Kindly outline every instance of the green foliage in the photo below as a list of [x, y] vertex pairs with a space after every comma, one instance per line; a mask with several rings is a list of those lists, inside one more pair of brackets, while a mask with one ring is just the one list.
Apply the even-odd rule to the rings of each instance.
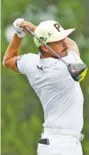
[[[26, 77], [19, 74], [13, 73], [13, 72], [2, 67], [2, 155], [36, 155], [36, 151], [37, 143], [39, 137], [42, 129], [43, 117], [43, 111], [39, 100], [36, 95], [33, 91], [26, 78]], [[24, 1], [20, 0], [11, 1], [13, 0], [3, 0], [2, 3], [2, 46], [2, 58], [7, 47], [8, 43], [5, 37], [5, 30], [8, 25], [12, 24], [15, 19], [19, 17], [24, 17], [30, 20], [35, 24], [39, 23], [41, 19], [42, 20], [51, 18], [58, 20], [65, 28], [76, 27], [76, 31], [73, 34], [72, 38], [78, 43], [80, 50], [82, 59], [86, 62], [89, 67], [89, 20], [88, 16], [89, 12], [89, 4], [88, 0], [84, 1], [85, 0], [74, 0], [76, 1], [70, 0], [46, 0], [48, 1], [38, 0], [35, 1], [27, 0]], [[89, 114], [89, 86], [89, 70], [88, 74], [85, 80], [81, 85], [83, 90], [85, 99], [84, 108], [84, 128], [83, 133], [85, 134], [85, 138], [83, 144], [84, 155], [89, 155]], [[21, 49], [21, 53], [27, 53], [31, 52], [33, 53], [38, 52], [36, 48], [31, 37], [27, 36], [23, 41]]]

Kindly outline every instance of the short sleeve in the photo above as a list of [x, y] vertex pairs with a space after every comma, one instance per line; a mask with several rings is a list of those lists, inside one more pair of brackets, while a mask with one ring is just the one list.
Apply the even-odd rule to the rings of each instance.
[[78, 54], [73, 51], [69, 51], [67, 56], [63, 57], [63, 60], [67, 62], [68, 63], [81, 63], [82, 61], [80, 57], [79, 58]]
[[25, 74], [27, 74], [29, 71], [30, 73], [30, 71], [32, 67], [32, 62], [34, 62], [34, 54], [25, 54], [21, 56], [18, 56], [17, 61], [17, 69], [18, 69], [20, 73]]

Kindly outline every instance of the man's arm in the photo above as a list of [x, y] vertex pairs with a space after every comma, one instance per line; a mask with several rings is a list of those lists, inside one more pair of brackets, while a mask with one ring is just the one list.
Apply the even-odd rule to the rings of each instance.
[[65, 40], [68, 46], [68, 50], [71, 51], [75, 51], [73, 52], [77, 53], [78, 56], [80, 56], [80, 54], [78, 46], [75, 41], [67, 37], [66, 39], [65, 37]]
[[22, 38], [20, 38], [16, 35], [18, 34], [15, 34], [7, 49], [4, 56], [3, 61], [3, 65], [4, 67], [12, 69], [13, 71], [17, 71], [16, 65], [16, 61], [19, 51], [19, 50], [21, 43]]
[[[15, 34], [6, 51], [3, 59], [3, 66], [11, 69], [14, 71], [18, 71], [16, 65], [16, 61], [18, 56], [21, 43], [22, 40], [23, 39], [17, 36], [19, 35]], [[22, 27], [26, 26], [27, 27], [31, 29], [31, 31], [33, 31], [34, 33], [34, 31], [36, 27], [36, 26], [31, 23], [30, 23], [26, 21], [24, 21], [21, 26]]]

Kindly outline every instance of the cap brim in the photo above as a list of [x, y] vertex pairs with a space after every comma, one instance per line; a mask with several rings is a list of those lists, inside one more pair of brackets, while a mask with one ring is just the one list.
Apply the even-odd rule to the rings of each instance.
[[75, 28], [71, 29], [63, 30], [64, 31], [57, 33], [59, 32], [55, 33], [54, 37], [53, 35], [49, 38], [48, 42], [52, 42], [59, 41], [64, 39], [69, 35], [76, 29]]

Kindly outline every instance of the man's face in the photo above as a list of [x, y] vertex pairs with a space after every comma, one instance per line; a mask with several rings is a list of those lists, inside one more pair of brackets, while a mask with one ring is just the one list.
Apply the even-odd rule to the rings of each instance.
[[[68, 53], [67, 48], [68, 50], [68, 47], [65, 41], [65, 39], [63, 39], [63, 40], [51, 43], [47, 44], [60, 56], [63, 57], [67, 55]], [[48, 52], [54, 56], [54, 54], [50, 51]]]

